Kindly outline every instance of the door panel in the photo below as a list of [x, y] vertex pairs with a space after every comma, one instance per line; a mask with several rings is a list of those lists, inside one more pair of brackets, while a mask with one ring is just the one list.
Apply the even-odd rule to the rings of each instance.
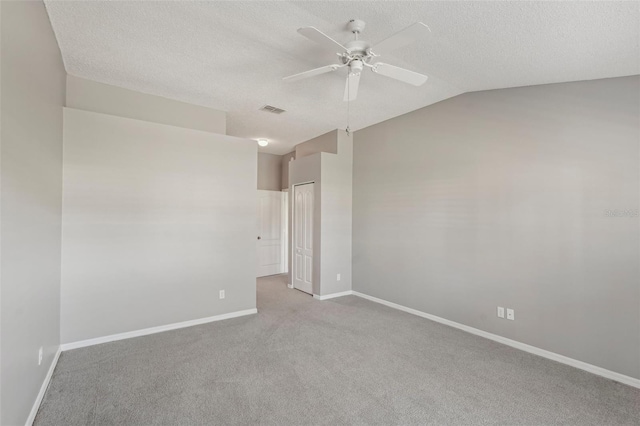
[[296, 275], [295, 276], [298, 280], [302, 280], [302, 274], [304, 270], [303, 265], [303, 258], [301, 254], [295, 254], [296, 259], [295, 263], [296, 267], [294, 269]]
[[282, 241], [283, 235], [283, 212], [282, 208], [283, 196], [283, 192], [258, 190], [258, 222], [257, 259], [257, 277], [283, 273], [283, 257], [282, 257], [284, 242]]
[[313, 218], [314, 196], [314, 183], [294, 186], [294, 233], [293, 240], [294, 260], [293, 283], [294, 287], [307, 293], [312, 294], [313, 286]]

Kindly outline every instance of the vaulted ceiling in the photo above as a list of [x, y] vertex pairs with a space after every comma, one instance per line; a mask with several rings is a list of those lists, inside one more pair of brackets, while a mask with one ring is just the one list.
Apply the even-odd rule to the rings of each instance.
[[[269, 1], [162, 2], [156, 1], [50, 1], [46, 4], [68, 73], [79, 77], [227, 111], [229, 135], [252, 138], [268, 138], [272, 143], [261, 151], [280, 154], [288, 152], [296, 144], [347, 124], [347, 104], [342, 100], [346, 69], [301, 81], [284, 83], [284, 76], [336, 62], [336, 56], [296, 33], [297, 27], [314, 26], [342, 43], [352, 38], [345, 25], [353, 17], [367, 22], [361, 38], [375, 43], [419, 20], [432, 28], [430, 37], [396, 51], [384, 61], [429, 75], [428, 83], [417, 88], [371, 73], [363, 74], [358, 99], [350, 104], [350, 127], [356, 130], [469, 91], [612, 77], [640, 74], [640, 6], [638, 2], [497, 2], [303, 1], [299, 2]], [[258, 110], [265, 103], [287, 110], [279, 116]]]

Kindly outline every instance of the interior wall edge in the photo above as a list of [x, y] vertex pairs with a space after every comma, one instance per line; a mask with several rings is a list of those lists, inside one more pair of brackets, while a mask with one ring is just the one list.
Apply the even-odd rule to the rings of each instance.
[[0, 326], [1, 330], [0, 365], [0, 424], [24, 425], [47, 377], [47, 368], [52, 362], [60, 345], [61, 227], [63, 121], [62, 108], [65, 102], [66, 69], [43, 1], [4, 1], [0, 3], [1, 64], [1, 171], [0, 240], [2, 280], [0, 288]]

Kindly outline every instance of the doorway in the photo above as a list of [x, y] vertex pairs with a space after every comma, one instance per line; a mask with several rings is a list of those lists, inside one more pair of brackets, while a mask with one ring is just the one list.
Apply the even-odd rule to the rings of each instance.
[[313, 294], [313, 224], [314, 196], [314, 183], [307, 183], [293, 186], [293, 222], [292, 275], [293, 287], [309, 294]]
[[258, 203], [257, 212], [258, 216], [257, 257], [257, 277], [261, 277], [279, 274], [287, 272], [287, 246], [286, 242], [287, 224], [287, 193], [278, 191], [258, 190]]

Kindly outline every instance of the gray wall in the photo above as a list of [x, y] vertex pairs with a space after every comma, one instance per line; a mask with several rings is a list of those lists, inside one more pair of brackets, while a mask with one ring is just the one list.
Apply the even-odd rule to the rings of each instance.
[[338, 150], [337, 141], [337, 129], [312, 139], [296, 145], [295, 150], [295, 158], [300, 158], [317, 153], [322, 152], [337, 154]]
[[[256, 165], [257, 147], [255, 141], [131, 119], [66, 108], [64, 112], [64, 170], [61, 340], [65, 343], [255, 308], [256, 304], [255, 266], [256, 252]], [[220, 300], [217, 293], [226, 289], [226, 299]]]
[[[354, 162], [354, 290], [400, 304], [640, 379], [640, 330], [639, 217], [606, 217], [605, 209], [639, 209], [640, 78], [632, 77], [468, 93], [359, 131], [355, 135]], [[496, 317], [496, 306], [515, 308], [515, 322]]]
[[[344, 131], [340, 130], [336, 132], [337, 144], [337, 155], [322, 153], [321, 168], [321, 179], [322, 183], [321, 198], [321, 283], [320, 296], [352, 290], [352, 176], [353, 154], [353, 136], [347, 136]], [[337, 280], [337, 274], [341, 275], [340, 281]]]
[[282, 175], [282, 156], [273, 154], [263, 153], [258, 153], [257, 160], [257, 190], [264, 190], [281, 191]]
[[[353, 139], [343, 131], [329, 132], [335, 140], [336, 154], [321, 152], [300, 157], [289, 163], [290, 185], [310, 182], [314, 182], [314, 207], [313, 220], [314, 224], [313, 243], [314, 256], [313, 263], [313, 293], [321, 296], [352, 290], [352, 238], [352, 185]], [[292, 265], [292, 223], [294, 219], [292, 215], [294, 198], [292, 189], [290, 189], [289, 204], [289, 265]], [[291, 284], [293, 266], [289, 267], [289, 281]], [[340, 282], [336, 279], [338, 272], [341, 276]]]
[[[1, 410], [0, 423], [4, 425], [21, 425], [25, 423], [59, 345], [62, 160], [62, 108], [65, 96], [65, 72], [57, 44], [43, 2], [4, 2], [0, 3], [1, 27], [1, 122], [0, 126], [1, 162], [0, 210], [1, 258], [0, 292], [1, 306]], [[38, 367], [38, 350], [42, 346], [44, 350], [43, 363]]]
[[226, 112], [202, 106], [194, 105], [158, 96], [146, 94], [69, 75], [67, 79], [67, 96], [66, 103], [67, 107], [137, 119], [222, 134], [226, 134]]

